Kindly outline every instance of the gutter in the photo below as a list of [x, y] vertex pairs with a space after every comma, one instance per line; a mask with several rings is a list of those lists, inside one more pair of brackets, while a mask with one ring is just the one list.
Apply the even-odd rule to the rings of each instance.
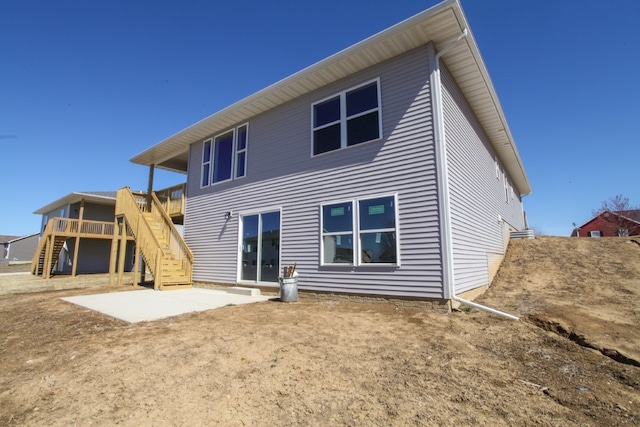
[[440, 216], [440, 229], [443, 265], [443, 281], [445, 285], [445, 298], [456, 301], [462, 304], [492, 313], [513, 320], [519, 320], [519, 318], [510, 314], [473, 302], [461, 298], [455, 295], [454, 271], [453, 266], [454, 262], [450, 210], [450, 205], [447, 158], [444, 119], [444, 112], [442, 96], [442, 86], [440, 70], [440, 57], [468, 35], [468, 31], [465, 27], [461, 34], [436, 53], [432, 42], [427, 45], [431, 71], [430, 80], [432, 91], [434, 118], [434, 138], [437, 160], [437, 164], [443, 165], [437, 169], [437, 183], [440, 196], [439, 212]]

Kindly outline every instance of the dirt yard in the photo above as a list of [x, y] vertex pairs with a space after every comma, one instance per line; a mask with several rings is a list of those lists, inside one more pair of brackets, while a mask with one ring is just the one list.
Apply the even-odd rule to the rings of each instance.
[[[0, 296], [0, 425], [55, 426], [70, 425], [187, 426], [210, 425], [233, 426], [307, 425], [396, 426], [418, 425], [565, 426], [607, 426], [640, 425], [640, 314], [640, 246], [625, 239], [581, 239], [543, 238], [512, 242], [506, 261], [490, 290], [478, 301], [523, 317], [518, 323], [480, 311], [466, 310], [446, 314], [386, 305], [304, 299], [291, 304], [274, 301], [224, 308], [147, 323], [128, 324], [62, 301], [58, 297], [104, 291], [123, 291], [131, 287], [64, 290]], [[11, 276], [0, 276], [0, 290], [12, 288]]]

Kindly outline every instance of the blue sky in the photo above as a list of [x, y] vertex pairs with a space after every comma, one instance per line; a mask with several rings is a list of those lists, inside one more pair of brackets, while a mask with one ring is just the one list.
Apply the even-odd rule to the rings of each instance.
[[[132, 156], [218, 110], [437, 3], [433, 0], [372, 1], [366, 0], [309, 2], [301, 1], [265, 1], [59, 0], [7, 0], [0, 2], [0, 159], [3, 195], [0, 204], [0, 235], [22, 235], [39, 231], [40, 217], [31, 212], [73, 191], [105, 191], [127, 186], [145, 190], [148, 168], [128, 162]], [[541, 0], [462, 0], [462, 5], [496, 89], [533, 188], [533, 194], [523, 199], [530, 226], [549, 235], [569, 235], [573, 223], [584, 223], [603, 200], [622, 193], [635, 205], [640, 204], [639, 166], [640, 142], [636, 128], [640, 121], [640, 33], [636, 30], [640, 7], [638, 0]], [[157, 171], [154, 187], [161, 188], [185, 181], [184, 175]]]

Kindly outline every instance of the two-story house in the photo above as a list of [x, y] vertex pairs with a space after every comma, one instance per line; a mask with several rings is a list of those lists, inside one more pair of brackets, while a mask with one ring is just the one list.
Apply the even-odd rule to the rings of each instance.
[[133, 157], [132, 162], [151, 167], [182, 172], [188, 175], [183, 237], [193, 253], [193, 280], [247, 286], [276, 286], [282, 266], [297, 264], [299, 289], [305, 291], [431, 299], [446, 302], [488, 285], [504, 254], [510, 232], [527, 228], [521, 198], [532, 191], [501, 105], [459, 1], [447, 0], [298, 72], [194, 124]]

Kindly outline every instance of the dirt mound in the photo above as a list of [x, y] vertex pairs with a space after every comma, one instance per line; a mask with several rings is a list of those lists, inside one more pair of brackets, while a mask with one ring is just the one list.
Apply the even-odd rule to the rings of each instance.
[[[512, 243], [504, 267], [482, 302], [521, 315], [525, 321], [519, 323], [473, 309], [446, 314], [382, 303], [355, 303], [342, 300], [321, 301], [302, 298], [298, 303], [287, 304], [274, 301], [222, 308], [150, 322], [128, 324], [62, 301], [60, 297], [85, 293], [127, 291], [126, 287], [36, 292], [0, 296], [0, 425], [47, 426], [89, 425], [158, 426], [329, 426], [611, 426], [640, 425], [640, 368], [591, 349], [571, 334], [633, 358], [638, 329], [637, 265], [625, 260], [640, 254], [640, 246], [614, 240], [584, 241], [545, 238]], [[53, 279], [51, 283], [42, 282], [43, 289], [61, 288], [67, 279]], [[592, 259], [592, 251], [612, 254]], [[20, 283], [8, 283], [5, 288], [19, 290]], [[595, 271], [582, 273], [576, 264]]]
[[564, 336], [584, 346], [595, 349], [616, 360], [640, 367], [640, 238], [576, 238], [540, 237], [534, 240], [515, 240], [511, 242], [505, 259], [489, 291], [478, 301], [517, 315], [539, 326]]

